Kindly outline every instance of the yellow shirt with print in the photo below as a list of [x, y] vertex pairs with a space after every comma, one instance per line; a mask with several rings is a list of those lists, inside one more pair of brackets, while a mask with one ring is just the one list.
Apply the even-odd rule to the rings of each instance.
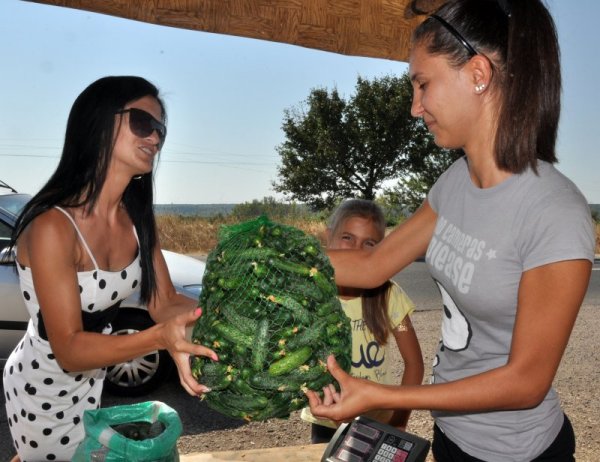
[[[362, 315], [362, 299], [360, 297], [347, 300], [339, 299], [346, 315], [350, 318], [352, 334], [352, 365], [350, 374], [355, 377], [365, 378], [378, 383], [390, 384], [399, 383], [392, 376], [392, 366], [388, 353], [389, 346], [396, 347], [395, 339], [391, 338], [387, 345], [383, 346], [378, 344], [364, 322]], [[392, 328], [395, 329], [401, 324], [405, 317], [414, 311], [415, 305], [407, 295], [393, 280], [390, 288], [388, 310]], [[336, 424], [327, 419], [320, 419], [313, 416], [308, 407], [302, 410], [301, 415], [302, 420], [336, 429]], [[376, 410], [365, 414], [384, 423], [388, 423], [393, 411], [389, 410]]]

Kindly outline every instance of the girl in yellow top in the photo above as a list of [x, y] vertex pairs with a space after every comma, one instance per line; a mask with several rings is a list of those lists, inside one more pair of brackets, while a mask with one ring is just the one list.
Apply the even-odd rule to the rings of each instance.
[[[378, 288], [365, 290], [338, 286], [339, 295], [344, 311], [351, 321], [352, 331], [352, 363], [351, 374], [356, 377], [364, 378], [383, 384], [394, 384], [388, 348], [388, 339], [392, 333], [404, 362], [404, 371], [401, 384], [421, 384], [424, 372], [423, 361], [419, 343], [409, 317], [414, 310], [414, 304], [400, 287], [389, 280]], [[385, 220], [381, 209], [372, 201], [357, 199], [351, 199], [343, 202], [332, 214], [327, 231], [327, 247], [331, 249], [361, 249], [373, 247], [385, 236]], [[335, 432], [336, 426], [334, 422], [324, 419], [318, 419], [311, 415], [309, 408], [304, 408], [301, 418], [312, 423], [311, 436], [312, 443], [328, 442]], [[406, 427], [411, 410], [377, 410], [367, 414], [372, 418], [402, 429]]]

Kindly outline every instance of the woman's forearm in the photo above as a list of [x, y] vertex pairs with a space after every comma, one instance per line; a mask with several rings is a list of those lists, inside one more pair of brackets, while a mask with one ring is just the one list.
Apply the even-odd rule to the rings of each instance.
[[152, 351], [166, 348], [161, 333], [164, 325], [159, 324], [134, 334], [116, 336], [104, 334], [81, 331], [72, 335], [67, 345], [62, 348], [53, 348], [57, 360], [62, 368], [71, 372], [76, 372], [105, 367], [127, 361], [146, 354]]
[[495, 410], [509, 410], [529, 408], [539, 404], [548, 391], [548, 386], [529, 379], [527, 374], [520, 374], [506, 366], [467, 378], [443, 384], [387, 386], [382, 384], [376, 393], [372, 393], [368, 398], [368, 409], [386, 408], [399, 409], [420, 409], [456, 412], [483, 412]]
[[149, 313], [154, 322], [158, 323], [163, 322], [177, 315], [188, 312], [195, 309], [198, 305], [197, 301], [180, 294], [175, 293], [167, 300], [163, 302], [158, 306], [151, 304], [149, 308]]
[[329, 250], [328, 254], [335, 271], [336, 285], [344, 287], [377, 288], [403, 268], [425, 254], [429, 242], [433, 233], [437, 216], [426, 201], [409, 219], [396, 228], [371, 250]]

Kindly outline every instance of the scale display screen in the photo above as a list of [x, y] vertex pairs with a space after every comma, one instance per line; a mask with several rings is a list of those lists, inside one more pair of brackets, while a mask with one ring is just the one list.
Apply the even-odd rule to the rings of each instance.
[[340, 426], [327, 447], [321, 462], [424, 462], [429, 451], [430, 442], [422, 438], [363, 416], [359, 416], [352, 422]]

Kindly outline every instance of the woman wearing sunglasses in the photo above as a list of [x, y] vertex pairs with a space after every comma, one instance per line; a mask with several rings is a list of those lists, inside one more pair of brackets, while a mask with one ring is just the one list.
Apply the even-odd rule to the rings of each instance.
[[580, 191], [552, 165], [557, 162], [555, 146], [560, 109], [561, 82], [558, 43], [553, 20], [541, 0], [450, 0], [414, 31], [409, 70], [413, 85], [412, 115], [422, 118], [440, 147], [462, 149], [465, 153], [437, 180], [420, 209], [376, 246], [372, 251], [331, 251], [337, 285], [353, 287], [376, 287], [423, 254], [443, 299], [442, 334], [433, 367], [432, 385], [389, 387], [347, 376], [329, 357], [330, 371], [341, 385], [341, 394], [327, 388], [323, 399], [313, 392], [308, 392], [312, 414], [340, 421], [348, 419], [372, 409], [430, 409], [435, 420], [432, 449], [436, 462], [574, 461], [575, 435], [552, 384], [587, 288], [594, 255], [595, 238], [588, 205]]
[[[82, 417], [84, 410], [99, 408], [105, 367], [133, 359], [157, 349], [168, 349], [177, 366], [182, 386], [190, 395], [200, 395], [208, 390], [192, 377], [189, 365], [189, 355], [202, 355], [217, 359], [214, 351], [185, 341], [185, 327], [201, 316], [196, 302], [176, 293], [160, 250], [153, 211], [153, 165], [166, 136], [165, 110], [156, 87], [140, 77], [107, 77], [94, 82], [79, 95], [70, 111], [62, 155], [58, 167], [46, 184], [25, 207], [17, 223], [14, 238], [17, 248], [17, 264], [22, 292], [31, 318], [26, 335], [11, 355], [4, 370], [7, 416], [17, 455], [13, 460], [69, 460], [84, 436]], [[156, 326], [132, 335], [110, 336], [110, 322], [116, 315], [120, 302], [138, 288], [141, 302], [146, 303]]]

